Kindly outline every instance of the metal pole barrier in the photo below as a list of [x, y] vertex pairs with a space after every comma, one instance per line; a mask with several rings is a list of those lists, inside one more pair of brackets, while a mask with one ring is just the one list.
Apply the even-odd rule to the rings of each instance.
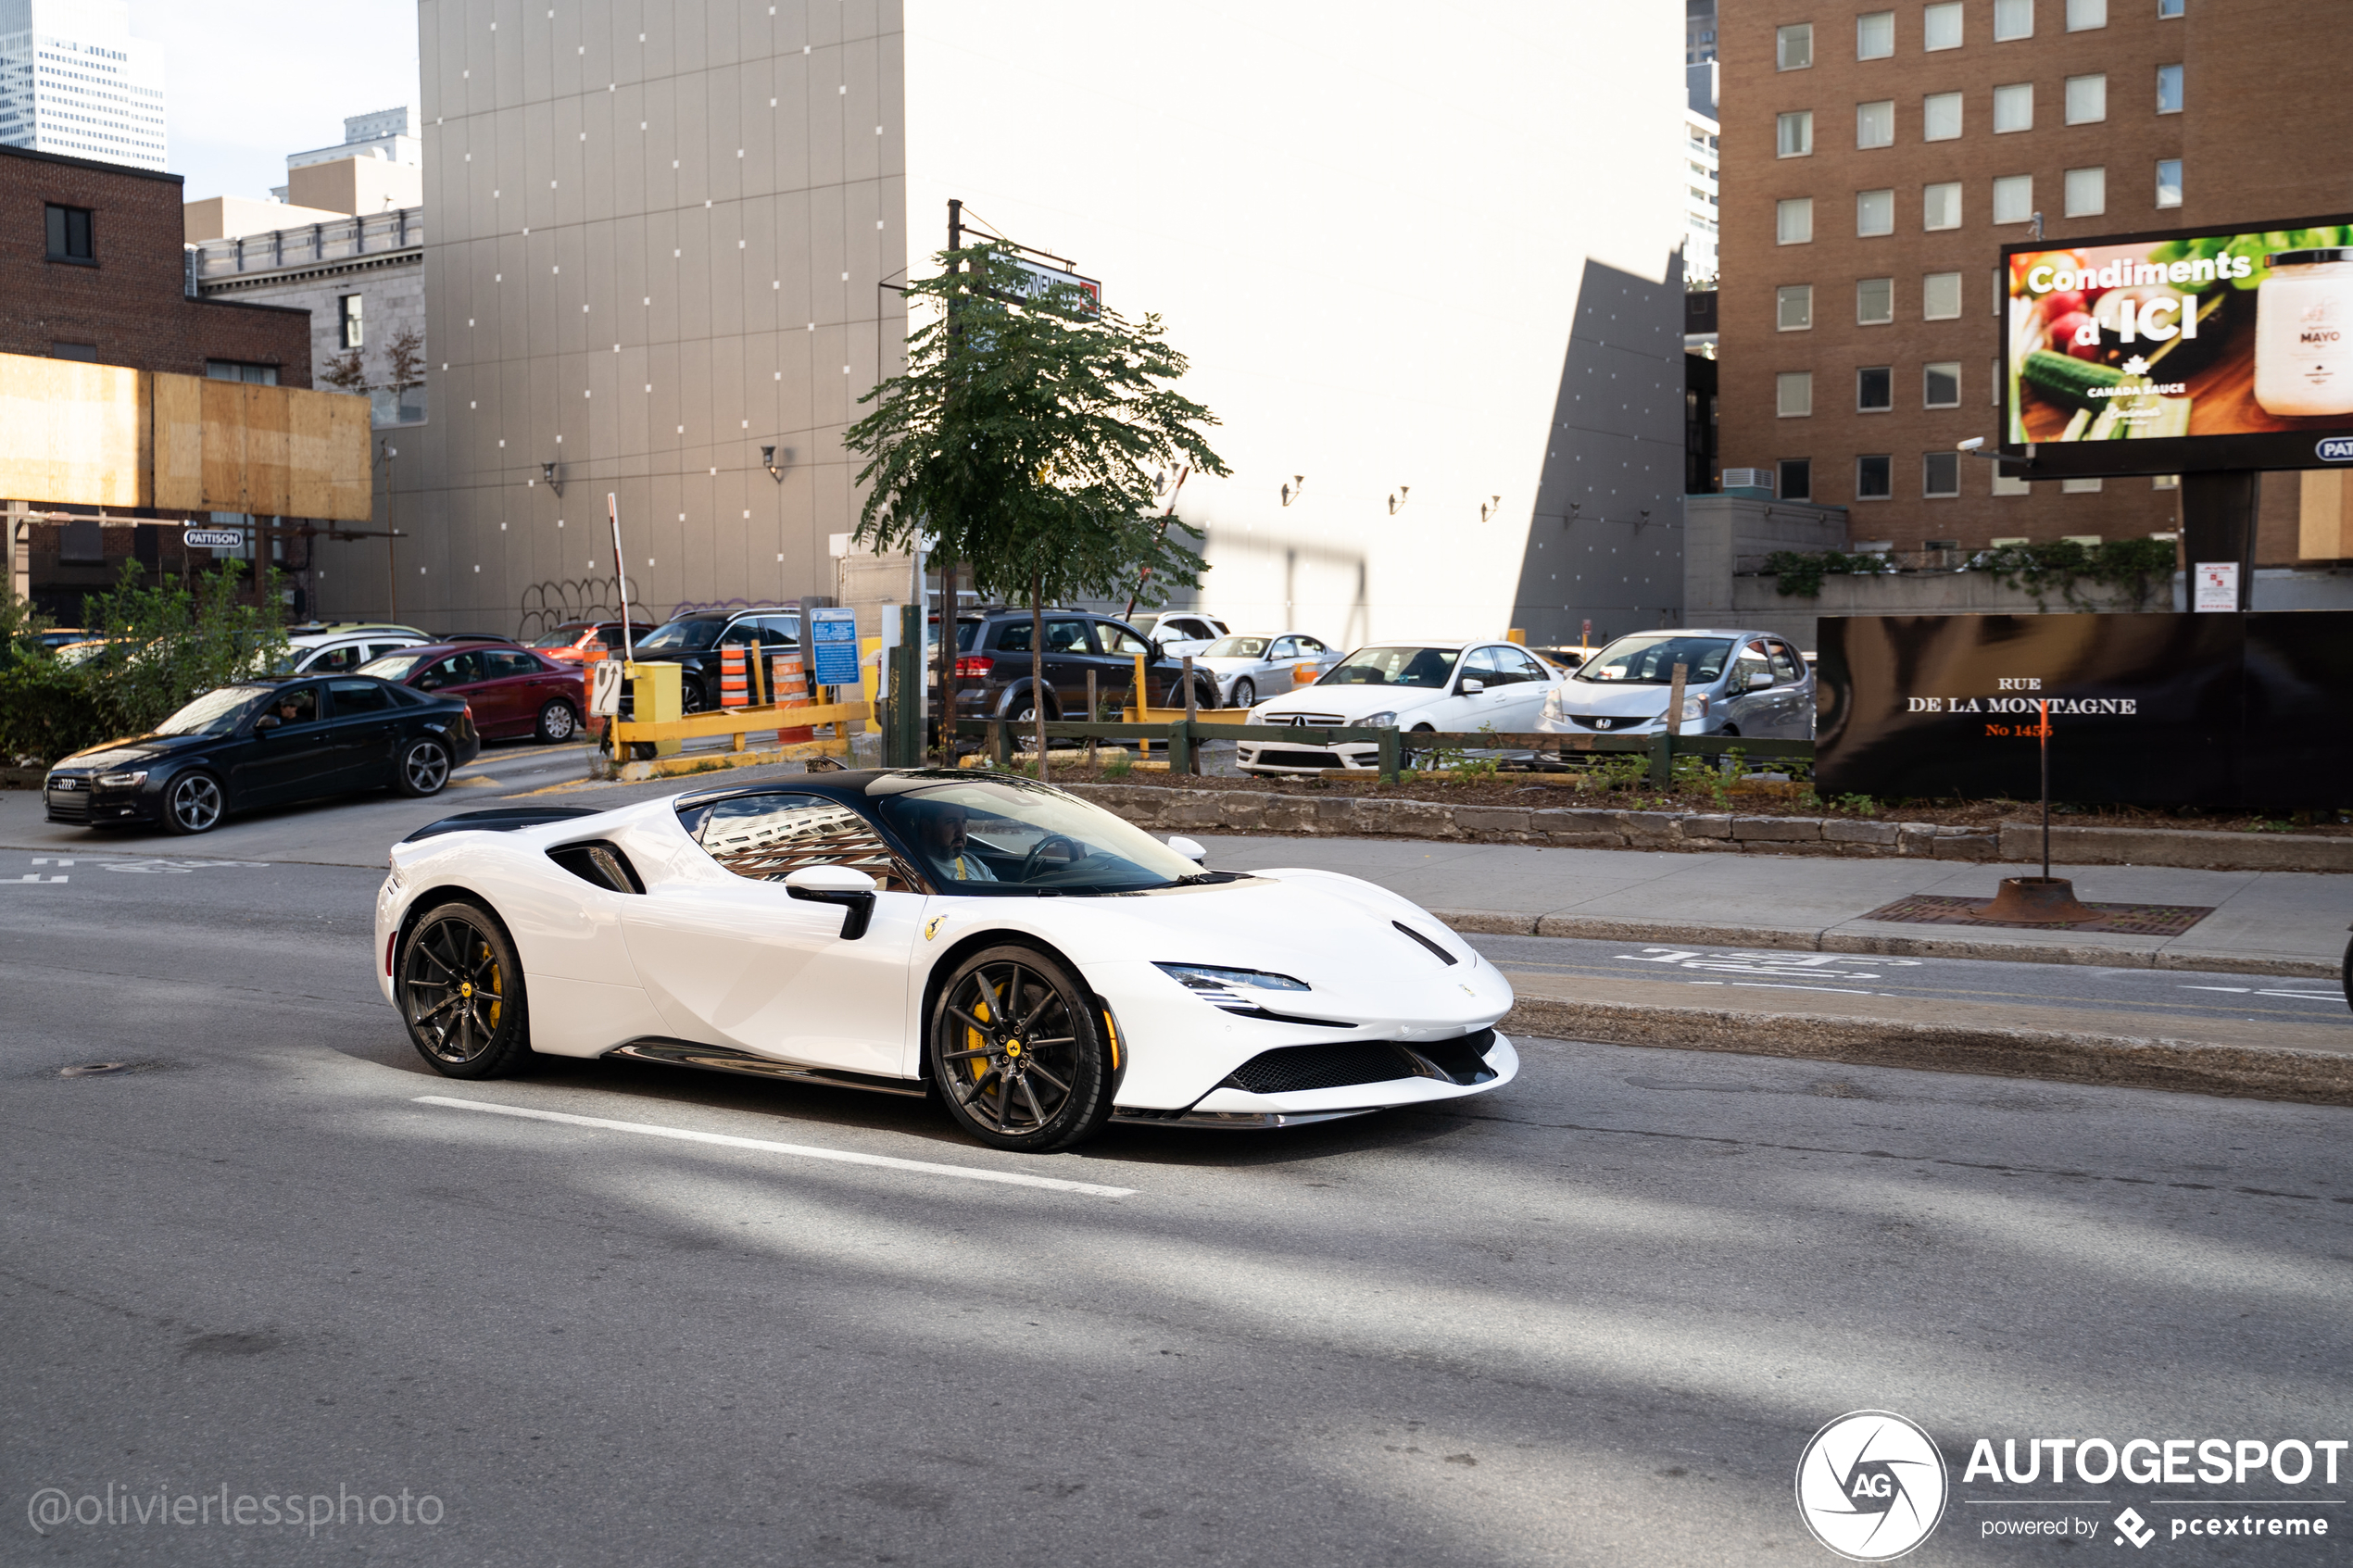
[[2046, 884], [2050, 879], [2050, 843], [2049, 723], [2047, 699], [2038, 699], [2038, 710], [2040, 718], [2038, 741], [2040, 755], [2042, 809], [2042, 876]]
[[1189, 773], [1192, 771], [1192, 747], [1191, 726], [1189, 721], [1179, 720], [1168, 725], [1167, 754], [1169, 773]]
[[1382, 782], [1393, 784], [1397, 782], [1402, 764], [1402, 749], [1400, 733], [1393, 726], [1380, 731], [1378, 742], [1378, 765]]
[[1099, 750], [1097, 738], [1091, 728], [1101, 721], [1098, 701], [1098, 672], [1090, 668], [1087, 672], [1087, 721], [1090, 728], [1086, 739], [1086, 765], [1091, 771], [1099, 765]]
[[1197, 693], [1194, 683], [1192, 656], [1187, 655], [1182, 658], [1182, 677], [1184, 684], [1184, 707], [1188, 741], [1184, 771], [1189, 774], [1197, 774], [1199, 771], [1198, 756], [1191, 744], [1192, 727], [1197, 718]]

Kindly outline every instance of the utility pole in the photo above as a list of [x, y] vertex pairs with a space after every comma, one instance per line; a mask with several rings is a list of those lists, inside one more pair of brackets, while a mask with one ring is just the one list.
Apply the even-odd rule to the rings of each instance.
[[[938, 688], [940, 693], [939, 740], [943, 766], [955, 767], [954, 728], [956, 707], [956, 614], [955, 582], [957, 563], [950, 553], [940, 551], [938, 557], [941, 582]], [[962, 248], [962, 200], [956, 197], [948, 200], [948, 248], [951, 254]], [[950, 358], [952, 361], [962, 331], [956, 320], [955, 295], [951, 288], [948, 306]], [[963, 271], [960, 259], [952, 264], [957, 274]], [[926, 616], [919, 621], [919, 627], [928, 622]]]

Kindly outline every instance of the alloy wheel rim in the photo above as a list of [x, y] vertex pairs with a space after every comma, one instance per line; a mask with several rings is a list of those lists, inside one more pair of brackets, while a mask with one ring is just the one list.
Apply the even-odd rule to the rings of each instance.
[[1249, 707], [1254, 702], [1255, 694], [1254, 685], [1248, 679], [1239, 683], [1235, 691], [1235, 706]]
[[172, 809], [175, 819], [181, 826], [195, 831], [209, 828], [218, 820], [220, 809], [220, 789], [211, 779], [203, 775], [193, 775], [175, 785], [172, 794]]
[[447, 756], [437, 745], [426, 742], [411, 749], [406, 762], [407, 775], [412, 786], [428, 793], [438, 789], [447, 776], [448, 766]]
[[487, 1049], [497, 1033], [504, 1012], [503, 976], [495, 952], [482, 930], [467, 920], [452, 917], [433, 922], [411, 942], [404, 968], [403, 989], [410, 1025], [437, 1060], [457, 1065], [471, 1062]]
[[553, 704], [550, 709], [545, 727], [551, 737], [558, 740], [568, 738], [573, 732], [573, 724], [571, 709], [562, 704]]
[[978, 968], [958, 984], [947, 1006], [958, 1046], [942, 1053], [942, 1065], [961, 1109], [1000, 1135], [1023, 1135], [1043, 1131], [1068, 1104], [1076, 1085], [1079, 1049], [1070, 1009], [1059, 989], [1034, 969], [1014, 961]]

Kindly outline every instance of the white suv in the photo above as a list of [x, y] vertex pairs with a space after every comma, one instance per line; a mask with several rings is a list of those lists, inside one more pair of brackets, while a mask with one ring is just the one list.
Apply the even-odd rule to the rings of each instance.
[[289, 656], [277, 673], [287, 674], [342, 673], [402, 648], [428, 646], [435, 640], [412, 628], [389, 625], [362, 625], [288, 637]]

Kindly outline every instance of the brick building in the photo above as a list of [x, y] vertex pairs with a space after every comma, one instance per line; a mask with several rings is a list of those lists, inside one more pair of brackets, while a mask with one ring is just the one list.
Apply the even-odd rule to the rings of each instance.
[[[308, 310], [193, 297], [184, 256], [182, 176], [0, 145], [0, 353], [74, 359], [142, 370], [308, 387], [313, 383]], [[83, 594], [113, 583], [124, 556], [134, 556], [152, 577], [210, 565], [210, 551], [186, 560], [176, 532], [157, 528], [101, 529], [94, 518], [87, 524], [34, 524], [26, 542], [31, 599], [68, 625], [80, 621]], [[272, 551], [282, 565], [300, 568], [279, 541]], [[5, 501], [47, 502], [50, 496], [0, 496]]]
[[[1724, 0], [1720, 9], [1722, 221], [1720, 463], [1774, 470], [1781, 497], [1848, 507], [1852, 537], [1912, 550], [1948, 542], [1971, 549], [2003, 538], [2130, 537], [2175, 530], [2180, 491], [2168, 477], [2005, 483], [1992, 463], [1957, 457], [1958, 440], [1998, 436], [1998, 246], [2028, 239], [2035, 213], [2048, 241], [2183, 227], [2250, 226], [2353, 210], [2353, 105], [2341, 91], [2343, 0], [1863, 0], [1832, 7], [1809, 0]], [[2259, 564], [2294, 564], [2303, 497], [2342, 483], [2342, 476], [2280, 474], [2263, 484]]]

